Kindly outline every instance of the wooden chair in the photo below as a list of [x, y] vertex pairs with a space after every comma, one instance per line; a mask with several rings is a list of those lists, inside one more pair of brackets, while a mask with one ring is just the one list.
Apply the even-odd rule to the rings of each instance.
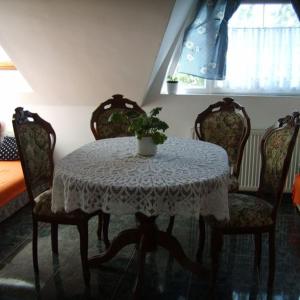
[[54, 167], [53, 154], [56, 141], [56, 135], [51, 125], [40, 117], [38, 114], [25, 111], [21, 107], [17, 107], [13, 116], [13, 126], [23, 171], [28, 194], [32, 207], [33, 229], [33, 238], [32, 245], [34, 270], [37, 275], [39, 273], [37, 243], [38, 245], [38, 222], [45, 222], [51, 224], [51, 232], [52, 252], [58, 255], [58, 224], [63, 224], [76, 225], [78, 229], [80, 237], [80, 249], [83, 273], [85, 284], [89, 286], [90, 274], [88, 266], [88, 220], [99, 212], [88, 214], [78, 210], [69, 213], [61, 212], [53, 213], [51, 210], [51, 191]]
[[128, 126], [125, 124], [114, 124], [108, 123], [108, 119], [113, 112], [127, 112], [132, 111], [138, 114], [145, 114], [144, 110], [138, 106], [136, 102], [130, 100], [123, 97], [123, 95], [116, 94], [112, 96], [112, 98], [107, 100], [99, 105], [93, 113], [91, 119], [90, 124], [91, 130], [96, 140], [119, 137], [132, 136], [128, 131]]
[[[110, 115], [114, 112], [135, 112], [137, 115], [145, 113], [143, 109], [138, 106], [136, 102], [130, 100], [123, 97], [123, 95], [117, 94], [112, 96], [112, 98], [107, 100], [99, 105], [93, 113], [91, 119], [90, 124], [91, 130], [96, 140], [108, 138], [114, 138], [119, 137], [132, 136], [132, 134], [128, 132], [128, 126], [123, 124], [112, 124], [108, 122]], [[98, 237], [100, 240], [103, 232], [103, 240], [107, 248], [110, 244], [108, 237], [108, 230], [110, 218], [110, 215], [106, 213], [100, 213], [99, 215], [98, 232], [97, 230]]]
[[[272, 287], [274, 279], [275, 269], [275, 235], [277, 214], [280, 205], [285, 184], [290, 163], [299, 128], [299, 113], [294, 113], [278, 120], [278, 122], [267, 130], [261, 142], [261, 154], [262, 162], [260, 174], [260, 182], [256, 196], [238, 193], [229, 193], [229, 206], [230, 220], [226, 222], [219, 222], [211, 218], [205, 218], [205, 220], [211, 227], [211, 246], [212, 268], [212, 282], [215, 283], [219, 262], [219, 253], [222, 247], [223, 235], [228, 234], [253, 234], [255, 238], [255, 262], [257, 267], [260, 267], [261, 255], [262, 233], [268, 233], [269, 239], [269, 271], [268, 286]], [[202, 245], [204, 242], [204, 236], [199, 236], [199, 248], [202, 254]]]
[[[240, 166], [245, 145], [249, 136], [251, 127], [249, 118], [244, 108], [237, 103], [231, 98], [224, 98], [223, 100], [211, 105], [205, 110], [197, 116], [194, 127], [197, 137], [201, 140], [216, 144], [224, 148], [227, 152], [231, 169], [231, 172], [229, 180], [229, 192], [237, 192], [239, 186], [238, 179], [240, 171]], [[172, 231], [175, 217], [171, 217], [167, 230], [170, 234]], [[200, 230], [202, 234], [205, 234], [204, 222], [202, 222]]]
[[195, 131], [199, 139], [216, 144], [224, 148], [227, 152], [231, 169], [231, 172], [229, 182], [229, 192], [234, 192], [238, 191], [238, 180], [244, 148], [249, 136], [251, 128], [250, 120], [244, 108], [237, 103], [231, 98], [224, 98], [223, 100], [211, 105], [205, 110], [197, 116], [195, 123]]

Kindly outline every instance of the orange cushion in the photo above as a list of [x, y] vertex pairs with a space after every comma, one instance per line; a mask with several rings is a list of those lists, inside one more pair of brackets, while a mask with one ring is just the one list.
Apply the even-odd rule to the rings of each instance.
[[25, 191], [26, 188], [22, 169], [20, 161], [0, 161], [0, 207], [4, 205], [21, 193]]
[[294, 183], [292, 192], [293, 202], [295, 205], [300, 204], [300, 174], [296, 175]]

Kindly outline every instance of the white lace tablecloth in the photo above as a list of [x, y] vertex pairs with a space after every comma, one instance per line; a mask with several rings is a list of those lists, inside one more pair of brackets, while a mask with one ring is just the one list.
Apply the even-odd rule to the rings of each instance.
[[229, 218], [228, 201], [228, 158], [224, 149], [214, 144], [191, 139], [169, 138], [163, 145], [159, 145], [157, 153], [154, 157], [144, 157], [136, 154], [136, 139], [132, 137], [106, 139], [93, 142], [82, 147], [68, 155], [58, 162], [55, 168], [53, 187], [52, 210], [56, 212], [62, 210], [69, 212], [78, 208], [89, 213], [101, 209], [106, 213], [123, 214], [141, 212], [149, 216], [162, 214], [171, 215], [199, 215], [212, 215], [221, 220]]

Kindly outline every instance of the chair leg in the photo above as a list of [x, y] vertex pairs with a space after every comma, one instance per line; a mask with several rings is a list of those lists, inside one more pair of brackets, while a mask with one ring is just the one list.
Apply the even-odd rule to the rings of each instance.
[[98, 217], [98, 227], [97, 232], [98, 240], [101, 240], [102, 234], [102, 219], [103, 219], [102, 217], [103, 213], [101, 212], [99, 212]]
[[259, 270], [260, 268], [261, 260], [261, 256], [262, 240], [262, 234], [260, 233], [256, 233], [255, 236], [255, 262], [254, 260], [255, 265]]
[[268, 287], [271, 288], [272, 288], [274, 282], [275, 272], [275, 228], [269, 232], [269, 272]]
[[85, 221], [77, 225], [80, 237], [80, 249], [82, 266], [84, 281], [87, 287], [88, 285], [89, 287], [90, 279], [90, 271], [88, 265], [88, 223], [89, 222]]
[[214, 287], [216, 281], [218, 269], [219, 267], [219, 255], [222, 248], [223, 241], [223, 237], [221, 232], [215, 229], [212, 229], [211, 236], [211, 266], [212, 264], [211, 271], [211, 287]]
[[52, 223], [51, 224], [51, 237], [52, 251], [54, 254], [58, 254], [58, 224]]
[[205, 241], [205, 224], [204, 219], [200, 214], [199, 219], [199, 243], [197, 253], [196, 255], [197, 261], [201, 262], [202, 261], [202, 257]]
[[103, 217], [103, 239], [106, 247], [107, 249], [110, 245], [110, 242], [108, 237], [108, 233], [110, 218], [110, 214], [104, 213], [102, 213]]
[[39, 273], [38, 260], [37, 245], [38, 247], [38, 223], [37, 221], [33, 219], [33, 232], [32, 245], [33, 263], [35, 275]]
[[146, 252], [144, 248], [144, 246], [145, 240], [143, 235], [141, 238], [139, 247], [138, 252], [138, 268], [137, 275], [133, 290], [133, 298], [134, 300], [138, 300], [142, 299], [141, 294], [142, 287], [144, 282], [144, 274], [145, 264]]
[[169, 222], [166, 232], [171, 235], [172, 233], [172, 231], [174, 226], [175, 216], [170, 216]]

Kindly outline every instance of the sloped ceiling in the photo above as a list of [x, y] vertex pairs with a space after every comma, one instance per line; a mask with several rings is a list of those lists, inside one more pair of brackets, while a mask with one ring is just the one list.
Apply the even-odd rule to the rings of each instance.
[[93, 105], [105, 100], [115, 93], [120, 93], [140, 103], [145, 94], [153, 66], [174, 4], [173, 0], [78, 0], [0, 0], [0, 43], [29, 83], [35, 94], [30, 101], [40, 104]]

